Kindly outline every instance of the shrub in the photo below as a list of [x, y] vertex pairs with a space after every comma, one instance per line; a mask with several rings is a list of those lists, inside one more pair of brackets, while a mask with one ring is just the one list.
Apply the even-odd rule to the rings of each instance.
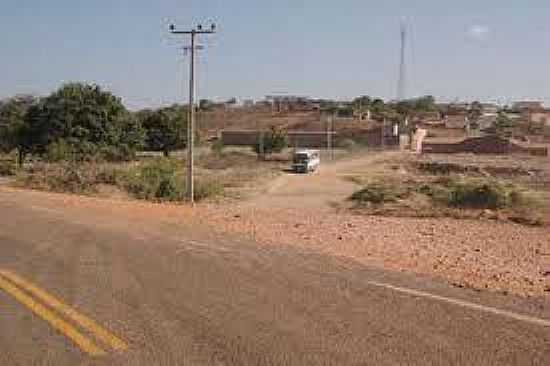
[[410, 192], [408, 189], [404, 188], [397, 184], [393, 184], [377, 182], [375, 183], [370, 183], [360, 190], [354, 193], [350, 198], [353, 201], [360, 205], [365, 204], [375, 204], [377, 205], [385, 203], [395, 202], [400, 199], [406, 198]]
[[56, 162], [72, 160], [74, 156], [74, 151], [70, 145], [64, 140], [59, 140], [59, 141], [49, 144], [46, 149], [46, 160], [50, 162]]
[[18, 175], [18, 184], [31, 188], [57, 192], [82, 193], [94, 192], [97, 182], [97, 169], [96, 165], [86, 164], [85, 165], [73, 162], [68, 162], [61, 164], [36, 164], [29, 170]]
[[99, 160], [103, 160], [109, 162], [119, 162], [130, 161], [134, 160], [136, 156], [136, 152], [133, 148], [126, 144], [122, 144], [118, 146], [105, 146], [100, 149], [97, 157]]
[[[274, 153], [279, 153], [285, 149], [288, 145], [288, 137], [286, 131], [283, 130], [274, 126], [269, 130], [269, 131], [263, 134], [263, 153], [267, 155]], [[262, 153], [260, 143], [258, 143], [253, 146], [254, 151], [258, 154]]]
[[137, 198], [141, 199], [167, 201], [177, 201], [183, 199], [185, 190], [182, 184], [182, 179], [178, 179], [175, 162], [169, 159], [156, 159], [131, 169], [121, 177], [122, 182], [120, 183], [124, 189]]
[[[122, 187], [132, 195], [137, 198], [155, 201], [184, 201], [187, 190], [184, 177], [182, 173], [179, 169], [178, 162], [167, 158], [159, 158], [131, 169], [123, 174], [120, 178], [115, 178]], [[197, 201], [212, 197], [223, 193], [223, 187], [220, 183], [203, 179], [196, 179], [194, 187], [194, 197]]]
[[194, 191], [194, 200], [198, 201], [213, 197], [220, 196], [224, 193], [224, 187], [219, 181], [199, 179], [195, 182]]
[[451, 207], [462, 208], [491, 209], [499, 209], [521, 204], [524, 200], [522, 193], [514, 187], [504, 185], [496, 181], [480, 179], [481, 180], [458, 180], [452, 177], [446, 177], [436, 180], [432, 185], [424, 185], [417, 191], [431, 197], [435, 202], [439, 202]]
[[505, 207], [509, 205], [509, 197], [506, 192], [499, 185], [486, 183], [478, 184], [463, 183], [455, 185], [451, 190], [448, 201], [449, 206], [459, 207], [496, 209]]
[[11, 160], [0, 160], [0, 176], [11, 176], [16, 174], [16, 165], [14, 161], [10, 159]]

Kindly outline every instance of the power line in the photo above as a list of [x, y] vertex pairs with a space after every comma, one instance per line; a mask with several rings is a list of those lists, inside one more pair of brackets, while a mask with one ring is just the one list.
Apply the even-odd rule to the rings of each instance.
[[188, 200], [192, 205], [194, 202], [194, 144], [195, 122], [195, 51], [197, 50], [196, 41], [196, 36], [202, 34], [212, 34], [216, 32], [216, 26], [213, 22], [209, 29], [203, 29], [203, 26], [199, 24], [197, 27], [187, 31], [177, 31], [175, 25], [171, 24], [169, 28], [171, 33], [177, 35], [189, 35], [191, 39], [191, 42], [188, 48], [191, 54], [190, 61], [189, 95], [189, 119], [187, 131], [187, 150], [188, 154], [187, 169], [187, 188]]

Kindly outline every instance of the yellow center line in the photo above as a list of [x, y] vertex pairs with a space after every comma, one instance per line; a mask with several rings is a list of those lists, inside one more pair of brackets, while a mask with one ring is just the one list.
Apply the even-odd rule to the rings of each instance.
[[35, 314], [43, 319], [51, 325], [55, 329], [60, 332], [75, 343], [82, 351], [92, 356], [102, 356], [107, 353], [97, 346], [90, 340], [82, 334], [74, 327], [57, 316], [51, 311], [36, 301], [12, 284], [0, 276], [0, 288], [12, 296], [18, 301], [25, 306]]
[[0, 275], [3, 276], [33, 295], [44, 303], [73, 321], [91, 333], [98, 339], [115, 350], [120, 351], [125, 351], [128, 347], [127, 343], [120, 339], [91, 319], [86, 316], [81, 314], [52, 295], [49, 294], [18, 275], [9, 271], [0, 270]]

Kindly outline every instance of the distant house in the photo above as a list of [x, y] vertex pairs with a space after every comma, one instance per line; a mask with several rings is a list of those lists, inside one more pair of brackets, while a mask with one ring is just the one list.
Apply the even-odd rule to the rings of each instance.
[[288, 111], [299, 111], [304, 112], [317, 110], [318, 105], [311, 99], [307, 97], [291, 95], [270, 95], [266, 96], [265, 100], [269, 101], [274, 109], [279, 112]]
[[445, 128], [452, 129], [465, 129], [468, 123], [467, 119], [465, 115], [447, 115], [444, 120], [445, 126]]
[[544, 109], [542, 110], [529, 112], [526, 117], [527, 121], [531, 123], [541, 124], [545, 126], [550, 126], [550, 109]]
[[544, 110], [543, 103], [544, 102], [536, 101], [521, 101], [519, 102], [515, 102], [512, 106], [512, 110], [517, 112], [534, 111], [539, 111]]
[[254, 105], [254, 100], [250, 99], [246, 99], [244, 100], [243, 101], [243, 107], [253, 107]]

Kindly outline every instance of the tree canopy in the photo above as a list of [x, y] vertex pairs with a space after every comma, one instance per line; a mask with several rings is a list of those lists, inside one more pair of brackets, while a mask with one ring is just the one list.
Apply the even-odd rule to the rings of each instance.
[[27, 112], [32, 105], [37, 102], [37, 98], [27, 95], [19, 96], [3, 101], [0, 105], [0, 151], [7, 153], [17, 149], [19, 156], [19, 164], [22, 164], [25, 155], [29, 149], [29, 141], [25, 140], [28, 129], [27, 120]]
[[70, 83], [64, 85], [48, 96], [40, 99], [30, 96], [19, 96], [6, 101], [0, 105], [0, 149], [4, 151], [19, 150], [20, 164], [28, 153], [47, 155], [53, 150], [59, 158], [84, 159], [98, 156], [115, 160], [130, 158], [143, 145], [144, 133], [139, 122], [126, 109], [119, 98], [93, 84]]
[[186, 147], [187, 112], [185, 108], [175, 105], [173, 106], [164, 108], [154, 111], [149, 110], [139, 111], [139, 115], [146, 133], [146, 141], [145, 145], [148, 150], [155, 151], [162, 151], [165, 156], [168, 156], [170, 152], [176, 149]]

